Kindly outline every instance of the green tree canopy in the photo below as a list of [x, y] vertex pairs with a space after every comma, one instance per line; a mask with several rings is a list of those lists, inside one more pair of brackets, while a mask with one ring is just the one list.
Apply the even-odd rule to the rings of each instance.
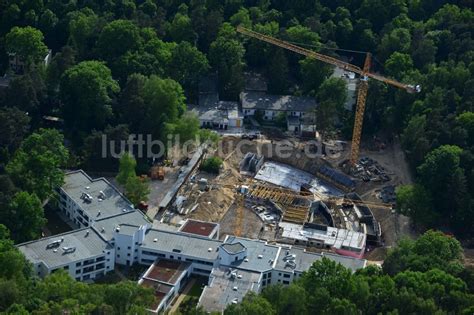
[[15, 153], [12, 159], [7, 165], [6, 170], [16, 185], [24, 190], [35, 194], [43, 201], [53, 195], [55, 189], [59, 187], [63, 184], [64, 174], [61, 168], [66, 165], [69, 155], [67, 150], [63, 144], [64, 140], [62, 135], [57, 130], [49, 129], [41, 129], [37, 132], [32, 134], [23, 141], [20, 147]]
[[115, 93], [119, 92], [119, 87], [116, 81], [112, 79], [111, 73], [108, 67], [102, 63], [97, 61], [84, 61], [75, 66], [68, 69], [64, 74], [60, 82], [61, 99], [64, 105], [63, 110], [64, 118], [67, 128], [76, 132], [86, 132], [96, 128], [103, 128], [107, 120], [111, 118], [112, 114], [111, 104]]
[[7, 52], [15, 55], [28, 65], [37, 63], [44, 59], [48, 51], [47, 47], [44, 43], [44, 37], [41, 31], [30, 26], [25, 27], [13, 27], [5, 37], [5, 41]]
[[3, 210], [0, 215], [1, 219], [9, 229], [14, 240], [19, 243], [36, 239], [41, 235], [41, 229], [46, 223], [46, 221], [41, 201], [35, 194], [31, 194], [27, 192], [18, 192], [13, 197], [11, 202], [7, 208]]
[[208, 71], [209, 65], [206, 56], [188, 42], [185, 41], [180, 43], [172, 50], [172, 54], [169, 66], [170, 77], [181, 84], [186, 90], [197, 88], [198, 79]]
[[127, 52], [138, 50], [142, 43], [139, 29], [132, 21], [126, 20], [115, 20], [106, 25], [101, 32], [97, 42], [97, 48], [100, 54], [106, 61], [110, 62], [115, 60]]
[[234, 28], [229, 23], [224, 23], [221, 27], [217, 39], [211, 44], [209, 52], [209, 59], [212, 66], [217, 70], [219, 78], [218, 86], [220, 95], [223, 99], [232, 100], [237, 100], [240, 92], [243, 87], [243, 71], [244, 63], [243, 59], [245, 50], [241, 42], [237, 40]]
[[316, 110], [316, 117], [318, 129], [325, 131], [327, 131], [333, 128], [336, 118], [342, 113], [347, 97], [347, 88], [346, 83], [343, 79], [331, 77], [325, 80], [321, 85], [317, 94], [318, 104]]
[[171, 79], [163, 79], [157, 76], [151, 76], [146, 82], [143, 88], [143, 97], [145, 105], [145, 116], [143, 117], [142, 126], [143, 130], [153, 134], [156, 137], [165, 136], [162, 134], [165, 123], [176, 121], [184, 112], [186, 108], [185, 99], [182, 88], [179, 83]]
[[136, 163], [137, 165], [135, 158], [130, 153], [124, 152], [126, 153], [123, 153], [120, 159], [119, 171], [116, 177], [117, 182], [122, 185], [124, 185], [127, 183], [128, 179], [132, 177], [136, 177], [136, 171], [135, 173]]
[[453, 237], [447, 236], [440, 232], [428, 231], [418, 239], [414, 241], [406, 239], [401, 241], [396, 248], [391, 251], [384, 262], [383, 268], [388, 274], [393, 275], [402, 271], [407, 270], [424, 272], [434, 268], [446, 271], [455, 275], [462, 269], [460, 262], [462, 250], [460, 243]]

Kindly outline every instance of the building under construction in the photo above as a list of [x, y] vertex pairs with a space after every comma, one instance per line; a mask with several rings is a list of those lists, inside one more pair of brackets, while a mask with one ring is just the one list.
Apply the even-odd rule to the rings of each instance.
[[[282, 242], [312, 248], [316, 248], [335, 251], [337, 253], [358, 258], [362, 257], [367, 246], [378, 246], [381, 242], [381, 231], [380, 226], [369, 207], [365, 205], [357, 194], [352, 192], [346, 194], [326, 181], [293, 167], [270, 161], [262, 164], [260, 160], [261, 168], [255, 171], [254, 182], [245, 192], [245, 207], [253, 209], [268, 224], [273, 224], [276, 228], [275, 241]], [[342, 179], [329, 169], [328, 176], [334, 177], [341, 182], [341, 186], [351, 187], [352, 182]], [[241, 167], [249, 163], [248, 157], [241, 162]]]

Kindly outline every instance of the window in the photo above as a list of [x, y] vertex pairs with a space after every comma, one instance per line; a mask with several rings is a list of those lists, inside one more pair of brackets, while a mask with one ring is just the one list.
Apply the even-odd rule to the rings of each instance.
[[117, 250], [120, 250], [120, 247], [117, 247]]
[[76, 274], [80, 274], [81, 272], [81, 270], [79, 268], [77, 271], [76, 269]]
[[130, 250], [132, 248], [129, 246], [126, 248]]
[[288, 285], [289, 283], [289, 281], [285, 281], [287, 280], [283, 281], [283, 284]]
[[87, 273], [92, 271], [95, 269], [93, 268], [95, 267], [91, 266], [83, 269], [83, 273]]
[[284, 274], [283, 277], [286, 278], [290, 278], [290, 275], [288, 274]]
[[76, 267], [81, 266], [81, 262], [77, 262], [79, 263], [76, 263]]
[[117, 258], [120, 258], [120, 256], [121, 255], [117, 254]]
[[130, 257], [130, 253], [127, 253], [127, 256]]
[[170, 255], [170, 259], [174, 259], [174, 256], [172, 255]]

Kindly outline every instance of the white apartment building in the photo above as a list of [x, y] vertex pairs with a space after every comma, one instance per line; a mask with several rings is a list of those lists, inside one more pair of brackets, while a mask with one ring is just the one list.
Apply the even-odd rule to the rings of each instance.
[[[315, 254], [290, 245], [277, 245], [269, 244], [264, 241], [228, 236], [222, 241], [215, 238], [220, 234], [218, 224], [214, 223], [188, 220], [180, 230], [166, 230], [153, 228], [149, 220], [139, 211], [133, 208], [128, 200], [104, 179], [93, 180], [82, 171], [77, 171], [66, 174], [65, 183], [60, 190], [60, 212], [79, 228], [70, 232], [21, 244], [17, 247], [33, 265], [36, 276], [43, 277], [59, 269], [66, 269], [72, 277], [79, 281], [92, 281], [113, 270], [115, 264], [132, 266], [136, 263], [152, 267], [138, 283], [154, 289], [156, 301], [150, 308], [150, 312], [157, 313], [165, 309], [184, 286], [188, 277], [193, 274], [209, 277], [209, 281], [200, 298], [199, 303], [207, 311], [222, 311], [228, 304], [240, 302], [248, 291], [260, 292], [262, 288], [272, 284], [288, 284], [298, 277], [316, 261], [325, 257], [338, 262], [354, 271], [365, 266], [366, 260], [330, 254]], [[176, 277], [169, 277], [163, 270], [177, 269]], [[90, 196], [83, 198], [84, 192]]]

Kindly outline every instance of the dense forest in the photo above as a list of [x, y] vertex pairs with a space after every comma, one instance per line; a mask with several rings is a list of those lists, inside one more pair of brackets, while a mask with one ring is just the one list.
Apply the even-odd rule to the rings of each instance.
[[[118, 160], [100, 158], [100, 140], [103, 133], [110, 139], [126, 139], [129, 133], [151, 134], [155, 138], [164, 139], [167, 134], [175, 133], [191, 138], [199, 132], [197, 117], [184, 114], [188, 103], [196, 103], [199, 78], [210, 73], [217, 73], [220, 99], [236, 100], [244, 84], [244, 70], [260, 71], [267, 77], [271, 93], [290, 93], [315, 96], [320, 104], [320, 118], [337, 115], [342, 118], [344, 135], [350, 136], [353, 114], [341, 110], [341, 80], [330, 78], [331, 68], [324, 64], [240, 35], [234, 29], [240, 25], [361, 65], [365, 56], [356, 52], [367, 51], [374, 53], [373, 70], [404, 82], [422, 85], [422, 92], [414, 95], [371, 80], [363, 134], [367, 137], [379, 133], [400, 139], [416, 178], [416, 184], [399, 188], [398, 195], [399, 211], [412, 217], [420, 229], [435, 227], [450, 231], [462, 238], [471, 238], [474, 221], [474, 146], [473, 13], [470, 0], [448, 1], [392, 0], [389, 5], [380, 0], [336, 1], [271, 1], [267, 0], [185, 1], [46, 1], [12, 1], [0, 3], [0, 72], [8, 71], [8, 52], [20, 56], [25, 63], [25, 75], [15, 77], [8, 88], [0, 92], [0, 116], [2, 120], [1, 163], [5, 166], [29, 130], [50, 126], [40, 118], [46, 115], [64, 118], [63, 131], [71, 153], [68, 164], [90, 170], [117, 171]], [[50, 48], [54, 54], [51, 63], [46, 69], [38, 65]], [[326, 121], [318, 121], [322, 129], [330, 128]], [[138, 171], [146, 170], [146, 165], [138, 161]]]
[[[12, 79], [8, 87], [0, 90], [0, 221], [3, 225], [0, 230], [0, 310], [20, 315], [35, 310], [39, 314], [56, 314], [66, 307], [73, 313], [117, 314], [140, 313], [147, 301], [147, 294], [127, 283], [108, 287], [81, 285], [59, 273], [41, 281], [30, 277], [28, 265], [12, 244], [38, 238], [45, 221], [42, 205], [63, 181], [61, 169], [79, 167], [92, 171], [118, 171], [119, 160], [101, 158], [101, 138], [104, 133], [111, 140], [127, 139], [130, 133], [150, 134], [157, 139], [165, 139], [168, 134], [180, 134], [184, 140], [199, 134], [208, 138], [210, 133], [200, 130], [197, 118], [186, 113], [186, 104], [197, 103], [199, 79], [204, 75], [217, 73], [220, 99], [236, 100], [244, 85], [244, 72], [250, 70], [262, 73], [268, 80], [269, 93], [314, 96], [321, 106], [321, 117], [341, 116], [343, 134], [349, 138], [354, 114], [342, 109], [344, 87], [339, 80], [329, 77], [333, 70], [324, 64], [242, 36], [235, 31], [235, 26], [240, 25], [361, 65], [366, 51], [374, 53], [373, 70], [404, 82], [422, 85], [422, 93], [410, 94], [371, 80], [363, 133], [366, 138], [376, 134], [400, 140], [415, 176], [415, 184], [400, 187], [397, 192], [398, 211], [409, 216], [420, 230], [436, 228], [451, 232], [468, 244], [474, 233], [474, 24], [471, 0], [438, 1], [434, 0], [323, 0], [319, 1], [249, 0], [136, 0], [5, 0], [0, 2], [0, 74], [7, 73]], [[354, 275], [328, 262], [318, 263], [302, 280], [286, 289], [275, 287], [258, 296], [251, 296], [241, 305], [231, 307], [228, 313], [302, 313], [319, 310], [323, 313], [450, 313], [472, 314], [473, 276], [457, 264], [462, 251], [454, 240], [430, 233], [415, 242], [405, 241], [390, 254], [382, 271], [371, 267]], [[24, 62], [23, 74], [12, 76], [8, 54], [14, 54]], [[51, 62], [47, 68], [41, 64], [49, 49], [53, 52]], [[147, 168], [146, 162], [138, 160], [136, 166], [139, 173]], [[60, 121], [45, 121], [44, 116], [60, 117]], [[320, 127], [335, 128], [322, 120]]]

